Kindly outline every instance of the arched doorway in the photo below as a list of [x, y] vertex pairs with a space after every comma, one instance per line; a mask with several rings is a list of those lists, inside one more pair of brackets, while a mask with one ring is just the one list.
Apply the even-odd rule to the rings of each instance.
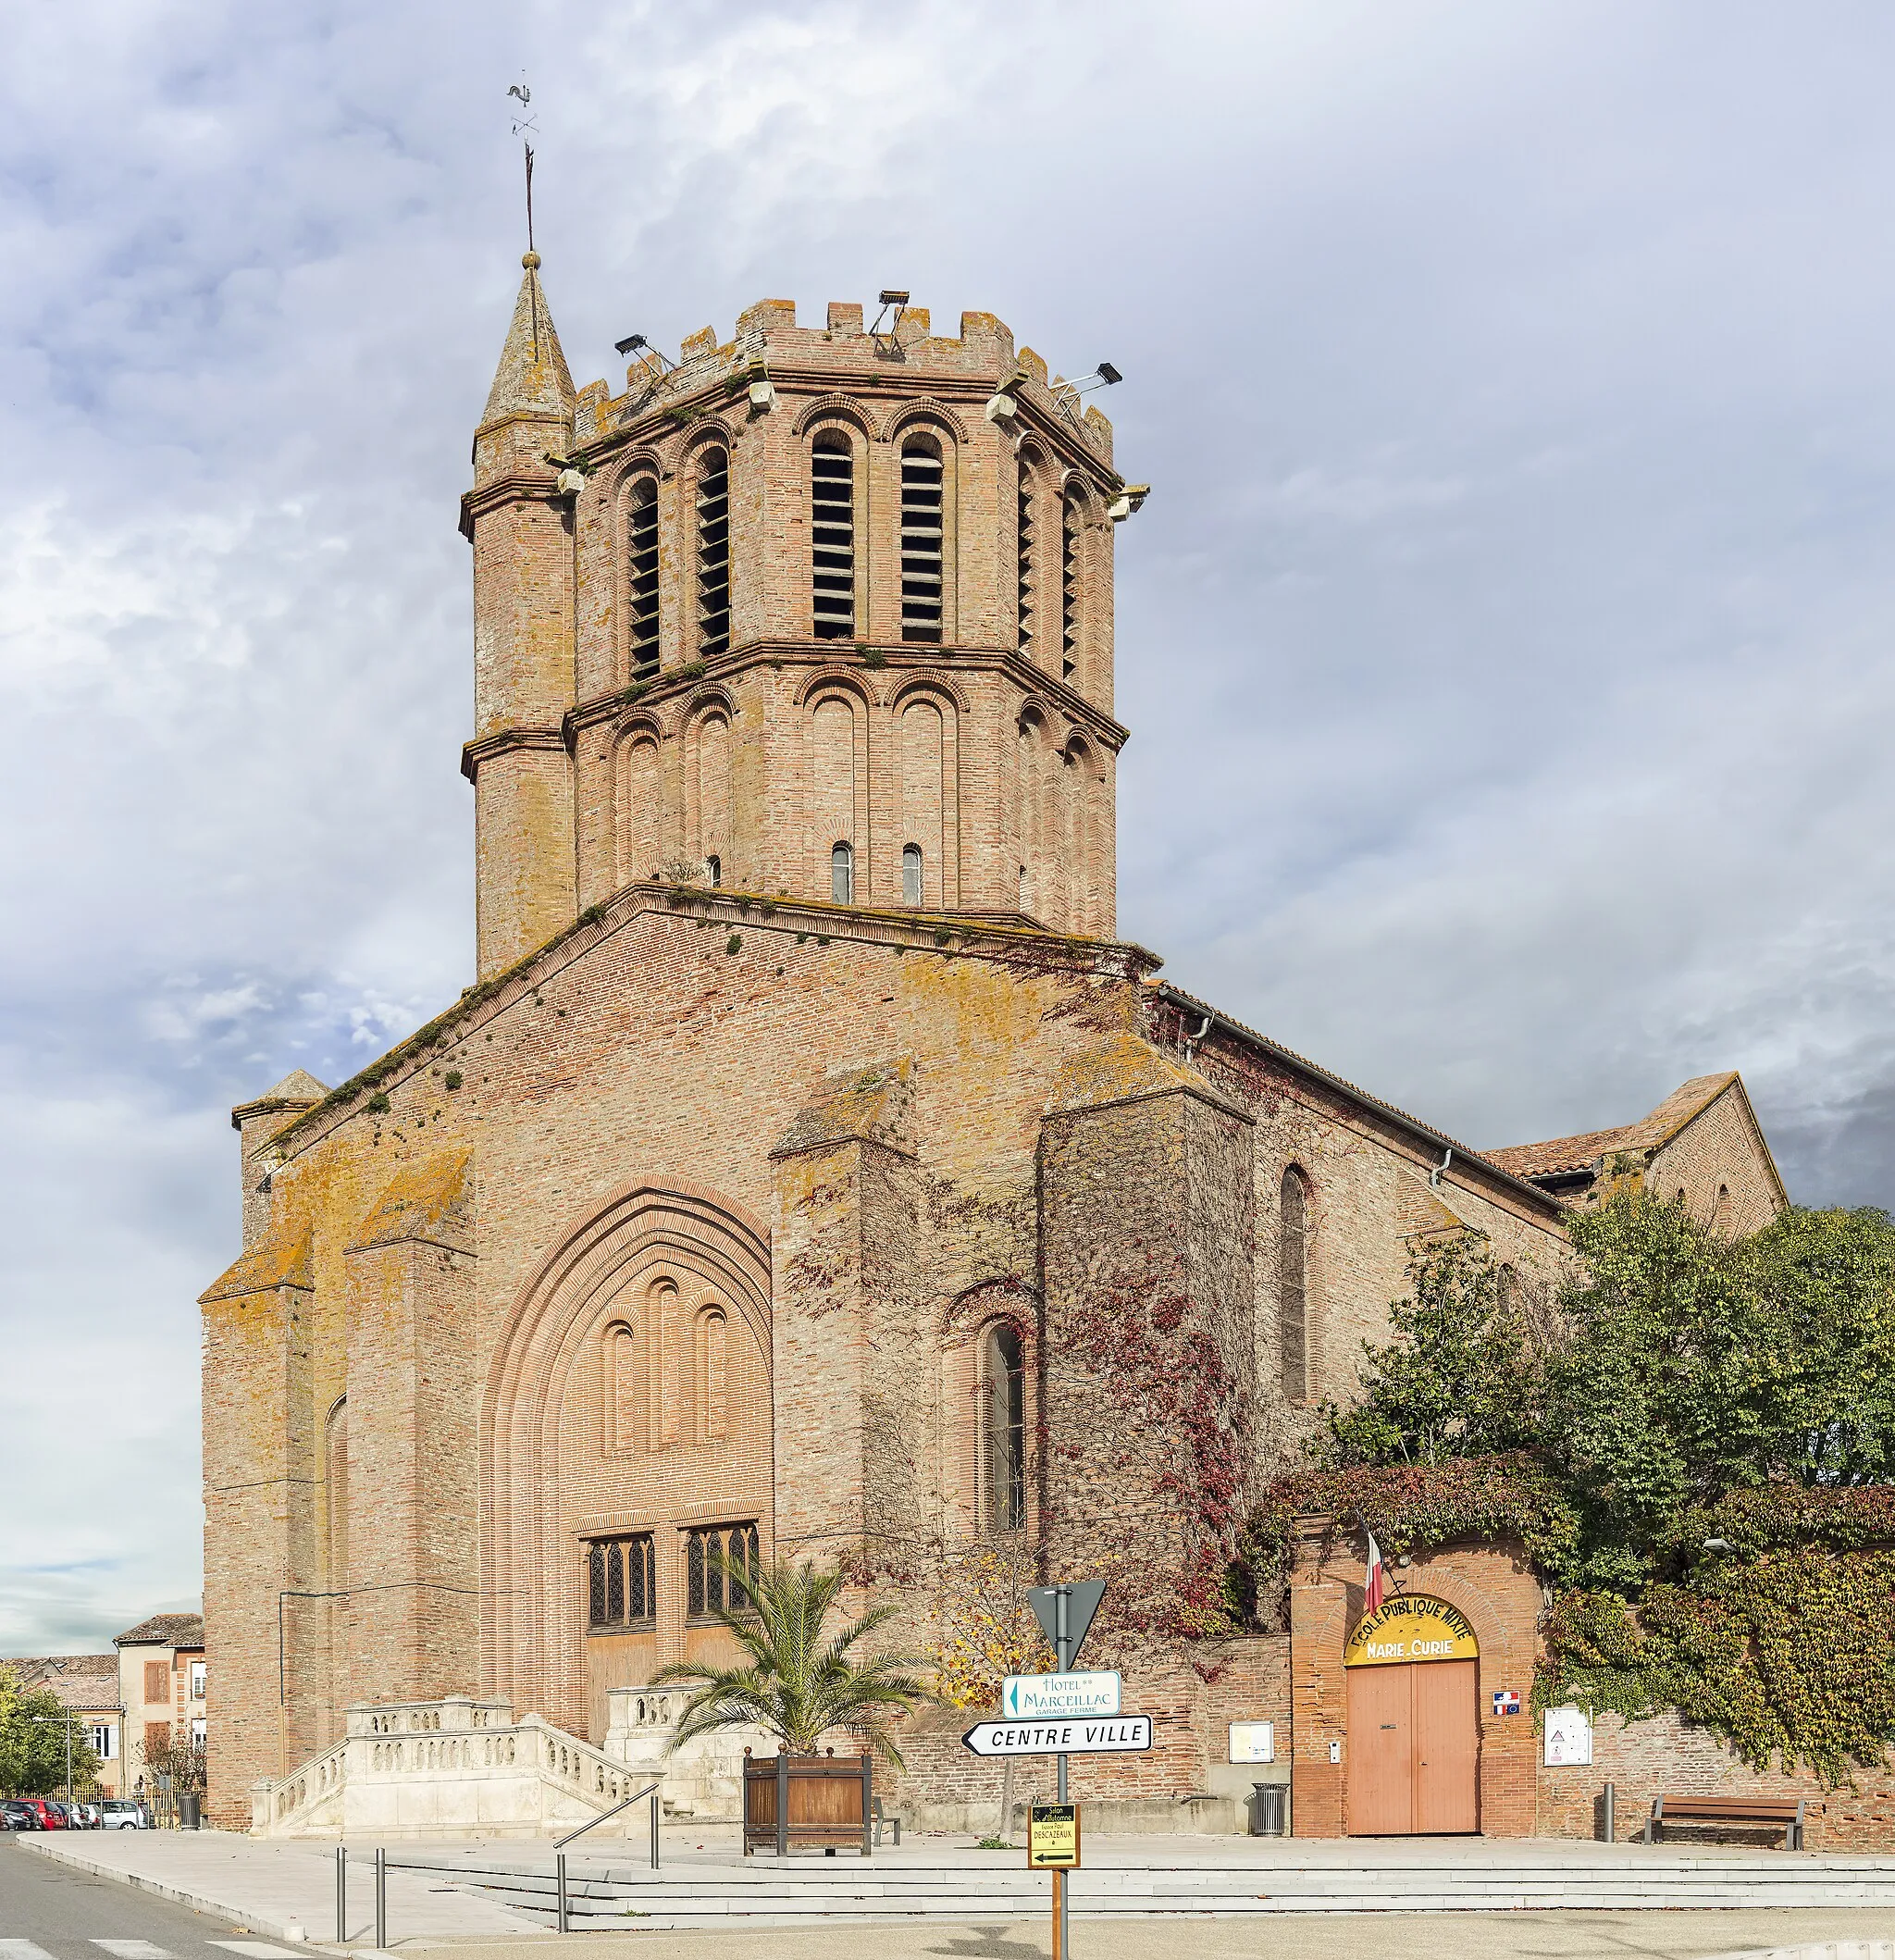
[[1350, 1835], [1453, 1834], [1479, 1831], [1478, 1641], [1464, 1614], [1445, 1601], [1427, 1596], [1398, 1596], [1358, 1623], [1344, 1650], [1347, 1688], [1347, 1829]]

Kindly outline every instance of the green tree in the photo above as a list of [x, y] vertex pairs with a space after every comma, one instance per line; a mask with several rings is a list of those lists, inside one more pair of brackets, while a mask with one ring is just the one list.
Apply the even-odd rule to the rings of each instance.
[[67, 1773], [67, 1731], [71, 1722], [71, 1776], [75, 1791], [95, 1780], [100, 1766], [84, 1723], [75, 1718], [49, 1689], [23, 1690], [14, 1670], [0, 1667], [0, 1789], [17, 1795], [46, 1795], [64, 1788]]
[[814, 1755], [825, 1731], [848, 1730], [898, 1768], [902, 1763], [888, 1721], [936, 1698], [922, 1678], [919, 1659], [891, 1655], [857, 1656], [855, 1648], [899, 1610], [894, 1604], [873, 1607], [825, 1640], [823, 1631], [845, 1582], [842, 1571], [776, 1561], [757, 1571], [712, 1555], [734, 1597], [741, 1592], [748, 1607], [717, 1609], [716, 1616], [746, 1656], [739, 1666], [720, 1668], [698, 1662], [673, 1663], [659, 1671], [653, 1681], [699, 1684], [687, 1702], [671, 1747], [723, 1728], [759, 1727], [774, 1734], [794, 1754]]
[[1686, 1507], [1768, 1483], [1885, 1482], [1895, 1464], [1895, 1225], [1879, 1210], [1790, 1211], [1752, 1237], [1726, 1240], [1700, 1224], [1684, 1207], [1632, 1190], [1570, 1222], [1580, 1265], [1560, 1292], [1565, 1335], [1549, 1359], [1542, 1443], [1589, 1517], [1588, 1579], [1620, 1591], [1636, 1588], [1658, 1561]]
[[1505, 1294], [1503, 1277], [1484, 1242], [1458, 1238], [1418, 1257], [1410, 1267], [1412, 1296], [1391, 1304], [1389, 1317], [1394, 1338], [1383, 1346], [1364, 1342], [1360, 1400], [1346, 1408], [1326, 1402], [1309, 1454], [1329, 1469], [1364, 1465], [1428, 1464], [1529, 1447], [1538, 1440], [1542, 1389], [1539, 1365], [1517, 1308]]

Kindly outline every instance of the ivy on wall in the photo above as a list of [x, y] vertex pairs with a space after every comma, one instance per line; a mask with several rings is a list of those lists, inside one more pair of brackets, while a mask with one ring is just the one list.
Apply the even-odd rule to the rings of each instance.
[[1678, 1207], [1631, 1189], [1574, 1222], [1575, 1271], [1536, 1314], [1504, 1296], [1483, 1246], [1466, 1240], [1417, 1262], [1413, 1296], [1391, 1309], [1395, 1340], [1365, 1349], [1362, 1401], [1346, 1410], [1330, 1407], [1311, 1452], [1320, 1466], [1277, 1480], [1249, 1520], [1240, 1568], [1258, 1621], [1279, 1624], [1294, 1517], [1320, 1511], [1373, 1532], [1386, 1553], [1497, 1538], [1519, 1543], [1551, 1595], [1536, 1703], [1576, 1702], [1638, 1719], [1667, 1707], [1712, 1729], [1755, 1767], [1806, 1765], [1828, 1783], [1885, 1761], [1895, 1722], [1895, 1224], [1881, 1211], [1790, 1212], [1749, 1239], [1719, 1239]]

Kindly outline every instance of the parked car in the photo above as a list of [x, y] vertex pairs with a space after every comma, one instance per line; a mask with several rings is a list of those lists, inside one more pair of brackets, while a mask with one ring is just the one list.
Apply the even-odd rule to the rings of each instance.
[[38, 1817], [40, 1828], [50, 1830], [68, 1828], [68, 1821], [63, 1811], [56, 1802], [44, 1798], [30, 1797], [21, 1800]]
[[100, 1805], [100, 1828], [106, 1830], [151, 1830], [155, 1828], [155, 1819], [149, 1807], [141, 1800], [127, 1798], [110, 1798]]
[[23, 1800], [0, 1800], [0, 1829], [10, 1830], [37, 1830], [43, 1828], [37, 1809]]
[[73, 1815], [73, 1821], [78, 1828], [95, 1830], [101, 1828], [101, 1814], [97, 1805], [88, 1802], [80, 1802], [68, 1807]]

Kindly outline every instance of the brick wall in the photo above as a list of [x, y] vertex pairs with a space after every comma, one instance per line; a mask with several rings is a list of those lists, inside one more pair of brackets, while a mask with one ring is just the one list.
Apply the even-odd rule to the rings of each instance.
[[[1887, 1851], [1895, 1839], [1895, 1773], [1888, 1769], [1857, 1771], [1852, 1787], [1826, 1791], [1814, 1777], [1757, 1770], [1740, 1760], [1712, 1732], [1686, 1722], [1674, 1710], [1629, 1726], [1614, 1715], [1601, 1715], [1595, 1721], [1592, 1765], [1539, 1768], [1538, 1814], [1542, 1835], [1595, 1839], [1603, 1834], [1603, 1786], [1610, 1780], [1616, 1791], [1616, 1835], [1623, 1842], [1641, 1835], [1653, 1799], [1661, 1795], [1745, 1795], [1806, 1800], [1804, 1845], [1810, 1850]], [[1780, 1841], [1781, 1833], [1735, 1827], [1677, 1829], [1668, 1837], [1678, 1842], [1718, 1841], [1754, 1844]]]
[[1733, 1083], [1654, 1154], [1646, 1174], [1646, 1185], [1660, 1197], [1668, 1200], [1681, 1193], [1694, 1216], [1733, 1237], [1757, 1231], [1776, 1218], [1784, 1201], [1769, 1154], [1740, 1085]]

